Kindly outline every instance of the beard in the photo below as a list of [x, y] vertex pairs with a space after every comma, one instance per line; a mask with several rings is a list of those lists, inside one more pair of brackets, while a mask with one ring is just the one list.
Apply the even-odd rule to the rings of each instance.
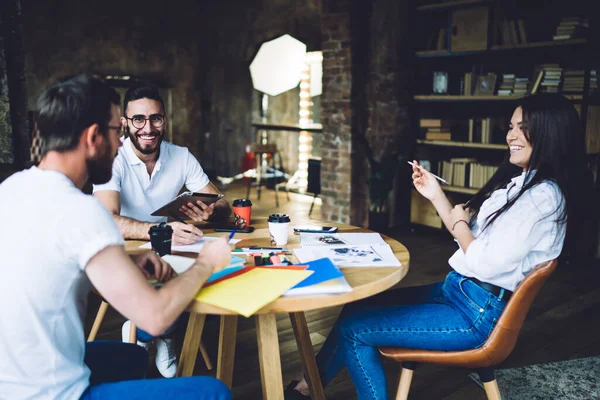
[[137, 150], [141, 153], [147, 155], [155, 153], [159, 149], [163, 139], [163, 132], [152, 132], [150, 135], [158, 137], [158, 139], [155, 145], [142, 145], [139, 141], [139, 137], [141, 135], [129, 132], [128, 135], [132, 143]]
[[102, 184], [106, 183], [111, 180], [112, 174], [112, 167], [114, 158], [116, 155], [111, 155], [108, 147], [104, 152], [94, 159], [90, 159], [86, 160], [87, 167], [89, 176], [88, 181], [93, 184]]

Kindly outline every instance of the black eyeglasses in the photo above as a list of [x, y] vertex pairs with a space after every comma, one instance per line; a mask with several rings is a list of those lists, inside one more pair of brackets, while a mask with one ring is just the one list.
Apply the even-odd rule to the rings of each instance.
[[128, 120], [131, 120], [133, 126], [137, 129], [142, 129], [146, 126], [146, 121], [150, 121], [151, 126], [158, 128], [162, 126], [164, 122], [164, 115], [157, 114], [153, 114], [147, 118], [143, 115], [135, 115], [130, 118], [126, 116], [124, 117]]
[[123, 127], [119, 125], [120, 126], [114, 126], [108, 125], [107, 128], [109, 129], [113, 129], [117, 131], [119, 137], [123, 136]]

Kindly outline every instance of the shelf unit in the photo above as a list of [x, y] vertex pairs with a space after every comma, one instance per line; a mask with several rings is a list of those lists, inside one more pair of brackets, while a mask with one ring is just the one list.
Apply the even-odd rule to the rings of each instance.
[[584, 46], [588, 44], [588, 40], [584, 38], [577, 39], [573, 39], [556, 41], [542, 41], [538, 42], [504, 45], [491, 45], [488, 50], [465, 51], [461, 52], [453, 52], [446, 50], [425, 50], [416, 52], [416, 58], [432, 58], [455, 57], [473, 56], [498, 52], [507, 52], [513, 50], [529, 49], [533, 50], [538, 49], [546, 49], [550, 47], [577, 46]]
[[[415, 95], [414, 100], [421, 102], [453, 102], [451, 101], [464, 102], [489, 101], [514, 101], [523, 97], [521, 96], [511, 96], [485, 95]], [[571, 94], [565, 94], [566, 97], [574, 101], [580, 101], [583, 99], [583, 95]]]
[[507, 150], [507, 145], [503, 144], [482, 143], [464, 142], [455, 141], [437, 140], [433, 140], [417, 139], [416, 142], [420, 144], [435, 146], [461, 147], [481, 149], [488, 149]]
[[[561, 17], [575, 15], [578, 6], [587, 6], [583, 0], [580, 5], [575, 4], [578, 0], [572, 0], [566, 4], [559, 4], [559, 0], [532, 0], [544, 3], [544, 7], [524, 6], [516, 0], [456, 0], [417, 6], [415, 10], [415, 41], [429, 38], [429, 45], [437, 43], [438, 50], [415, 50], [416, 73], [412, 108], [415, 143], [415, 159], [429, 161], [432, 171], [441, 176], [439, 169], [441, 162], [451, 159], [476, 159], [484, 165], [498, 165], [508, 150], [498, 124], [489, 144], [470, 141], [464, 131], [464, 121], [479, 118], [509, 122], [516, 103], [523, 96], [489, 94], [465, 95], [459, 82], [467, 71], [479, 76], [491, 72], [496, 74], [496, 86], [503, 74], [513, 73], [518, 77], [528, 76], [531, 89], [535, 80], [534, 67], [544, 63], [558, 64], [562, 67], [584, 70], [583, 92], [563, 94], [579, 108], [586, 134], [599, 136], [595, 143], [600, 143], [600, 111], [593, 119], [588, 115], [589, 107], [593, 105], [600, 110], [600, 92], [590, 94], [591, 69], [596, 69], [600, 75], [597, 22], [590, 14], [583, 14], [591, 20], [587, 37], [562, 40], [550, 40], [554, 29]], [[444, 121], [461, 120], [457, 134], [452, 128], [452, 140], [428, 140], [423, 138], [419, 123], [420, 119], [436, 119]], [[441, 220], [430, 203], [419, 198], [418, 194], [413, 188], [410, 218], [412, 223], [442, 229]], [[480, 189], [451, 185], [441, 185], [452, 201], [464, 202]], [[448, 74], [448, 94], [433, 94], [433, 74], [437, 70]], [[486, 39], [478, 40], [472, 36], [465, 38], [473, 47], [465, 46], [465, 42], [457, 44], [460, 51], [453, 49], [457, 32], [466, 26]], [[502, 31], [502, 20], [511, 20], [512, 30], [519, 30], [518, 19], [523, 19], [523, 26], [530, 28], [526, 33], [528, 42], [520, 31], [507, 40]], [[590, 160], [598, 167], [600, 146], [587, 141]], [[471, 26], [467, 15], [475, 15], [480, 11], [487, 21], [487, 30], [481, 27], [480, 19], [474, 18]], [[473, 164], [467, 170], [466, 176], [473, 171]], [[453, 15], [462, 15], [462, 22], [458, 16], [453, 22]], [[557, 7], [546, 7], [549, 2]]]
[[442, 186], [443, 191], [458, 193], [471, 194], [475, 194], [480, 189], [473, 188], [469, 188], [457, 186], [453, 186], [449, 185], [451, 186]]

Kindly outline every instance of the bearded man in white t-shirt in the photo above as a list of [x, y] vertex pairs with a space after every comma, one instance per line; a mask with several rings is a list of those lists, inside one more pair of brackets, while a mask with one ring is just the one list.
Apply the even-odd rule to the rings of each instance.
[[[111, 181], [102, 185], [94, 185], [94, 196], [100, 200], [112, 214], [125, 239], [142, 239], [149, 240], [149, 230], [151, 226], [167, 221], [167, 217], [151, 216], [153, 212], [172, 200], [185, 187], [188, 191], [218, 194], [218, 190], [210, 181], [197, 160], [187, 148], [175, 145], [163, 140], [168, 123], [163, 100], [157, 88], [152, 86], [139, 85], [131, 88], [125, 94], [123, 105], [123, 115], [120, 120], [124, 131], [127, 136], [114, 161]], [[138, 344], [146, 349], [152, 340], [156, 343], [157, 351], [155, 361], [158, 371], [165, 377], [170, 378], [175, 376], [177, 368], [177, 354], [174, 348], [173, 338], [176, 324], [156, 338], [139, 328], [137, 332]], [[182, 206], [181, 211], [195, 222], [225, 220], [229, 218], [231, 210], [226, 200], [221, 199], [209, 206], [200, 201]], [[173, 230], [172, 245], [189, 244], [198, 241], [202, 235], [202, 231], [193, 225], [180, 222], [169, 222]], [[127, 321], [122, 326], [123, 342], [128, 339], [131, 322]]]
[[[114, 308], [150, 334], [160, 334], [178, 318], [210, 275], [228, 265], [231, 249], [225, 239], [207, 243], [190, 270], [172, 279], [173, 269], [152, 251], [131, 258], [125, 251], [123, 238], [111, 215], [99, 201], [81, 191], [88, 180], [96, 184], [106, 183], [111, 177], [113, 160], [120, 145], [120, 128], [119, 95], [102, 81], [83, 75], [54, 84], [39, 97], [37, 122], [43, 155], [39, 166], [14, 174], [0, 185], [1, 254], [0, 311], [0, 397], [10, 399], [45, 399], [142, 398], [149, 399], [176, 398], [232, 399], [228, 388], [216, 379], [208, 377], [145, 380], [148, 360], [147, 352], [136, 345], [118, 342], [85, 342], [83, 327], [87, 299], [92, 285]], [[159, 281], [169, 281], [158, 291], [148, 284], [145, 271], [150, 271]]]
[[[178, 146], [163, 140], [168, 123], [163, 100], [157, 88], [152, 86], [134, 86], [126, 92], [123, 104], [123, 115], [120, 120], [126, 137], [114, 161], [111, 181], [103, 185], [94, 185], [94, 194], [107, 208], [113, 215], [125, 239], [136, 239], [149, 240], [148, 232], [151, 226], [167, 221], [167, 217], [151, 216], [153, 212], [172, 200], [184, 188], [192, 192], [218, 194], [218, 190], [210, 181], [197, 160], [186, 147]], [[189, 203], [180, 210], [195, 222], [219, 220], [224, 221], [228, 219], [232, 211], [226, 200], [221, 199], [211, 205], [207, 205], [199, 200], [195, 203]], [[169, 223], [173, 230], [172, 244], [177, 245], [194, 243], [202, 236], [202, 231], [193, 225], [179, 222]]]

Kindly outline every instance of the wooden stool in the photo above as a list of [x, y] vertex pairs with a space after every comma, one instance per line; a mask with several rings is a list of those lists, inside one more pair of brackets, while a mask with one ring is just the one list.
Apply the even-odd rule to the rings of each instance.
[[501, 400], [500, 394], [494, 373], [494, 367], [506, 359], [514, 348], [525, 318], [535, 297], [543, 284], [555, 269], [557, 264], [557, 260], [553, 260], [537, 266], [519, 285], [509, 300], [490, 336], [481, 347], [462, 351], [434, 351], [385, 347], [380, 348], [380, 353], [384, 356], [403, 363], [396, 400], [403, 400], [407, 399], [412, 376], [417, 362], [438, 364], [476, 369], [483, 384], [489, 400]]
[[[87, 341], [89, 342], [94, 341], [97, 335], [100, 326], [103, 320], [109, 305], [103, 298], [89, 335]], [[208, 370], [212, 370], [213, 366], [206, 349], [202, 341], [201, 340], [198, 346], [201, 353], [206, 366]], [[136, 325], [132, 322], [130, 322], [130, 327], [129, 338], [128, 343], [137, 343], [137, 329]]]
[[[264, 183], [262, 178], [263, 172], [263, 154], [266, 158], [267, 167], [270, 159], [270, 168], [276, 169], [275, 159], [278, 158], [281, 171], [283, 167], [281, 154], [279, 153], [275, 144], [264, 144], [252, 143], [250, 150], [254, 153], [256, 176], [257, 197], [260, 201], [261, 187]], [[253, 184], [249, 179], [246, 198], [250, 198], [250, 191]], [[278, 191], [274, 189], [275, 198], [277, 207], [279, 206], [278, 195]], [[275, 177], [269, 179], [277, 179]]]

